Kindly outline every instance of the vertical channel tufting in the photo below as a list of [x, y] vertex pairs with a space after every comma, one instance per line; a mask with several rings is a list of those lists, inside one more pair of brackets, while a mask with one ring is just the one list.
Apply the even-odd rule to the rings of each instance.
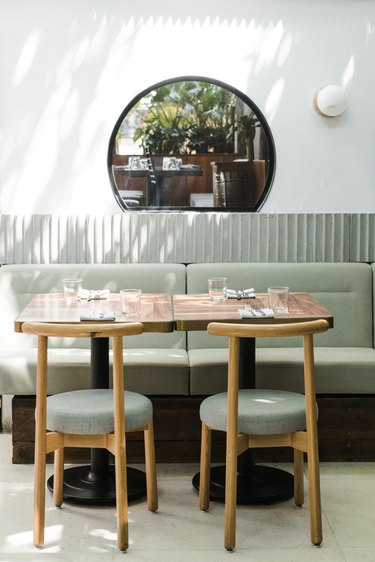
[[204, 262], [283, 262], [336, 261], [375, 261], [375, 215], [365, 214], [291, 214], [187, 212], [156, 213], [121, 213], [110, 215], [0, 215], [0, 263], [136, 263], [177, 262], [181, 263]]
[[351, 260], [359, 262], [375, 262], [375, 214], [354, 214], [350, 216], [350, 250]]

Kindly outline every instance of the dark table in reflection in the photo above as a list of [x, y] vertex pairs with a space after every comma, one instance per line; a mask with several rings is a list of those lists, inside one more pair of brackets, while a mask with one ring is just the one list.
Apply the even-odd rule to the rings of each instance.
[[[178, 169], [173, 169], [165, 170], [161, 168], [155, 168], [154, 170], [142, 169], [131, 169], [127, 166], [113, 165], [113, 174], [120, 174], [128, 178], [146, 178], [146, 187], [144, 195], [144, 206], [159, 207], [163, 204], [164, 183], [166, 178], [176, 178], [194, 176], [203, 176], [203, 169], [199, 166], [192, 166], [186, 165]], [[126, 197], [127, 188], [121, 190], [123, 197]], [[130, 194], [132, 191], [130, 188], [129, 190]]]

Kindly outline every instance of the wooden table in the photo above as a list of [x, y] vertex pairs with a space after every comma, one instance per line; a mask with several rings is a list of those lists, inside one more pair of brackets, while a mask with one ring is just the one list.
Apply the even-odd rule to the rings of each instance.
[[[214, 321], [252, 323], [285, 323], [323, 319], [328, 321], [330, 328], [333, 328], [333, 315], [308, 293], [296, 292], [289, 295], [288, 314], [279, 314], [272, 318], [253, 317], [246, 319], [241, 319], [238, 309], [243, 308], [245, 304], [249, 303], [258, 308], [268, 308], [268, 294], [258, 294], [256, 299], [230, 299], [220, 302], [212, 302], [206, 294], [179, 295], [173, 296], [174, 316], [177, 330], [206, 330], [209, 323]], [[273, 467], [257, 466], [253, 463], [252, 453], [250, 449], [238, 456], [237, 489], [237, 503], [248, 504], [271, 503], [275, 501], [279, 501], [293, 496], [294, 479], [292, 474]], [[239, 368], [239, 380], [240, 388], [255, 388], [256, 381], [255, 340], [251, 338], [240, 339]], [[225, 501], [225, 466], [211, 468], [211, 476], [210, 495], [212, 500]], [[199, 473], [193, 477], [193, 484], [195, 488], [199, 489]]]
[[[22, 322], [31, 321], [65, 323], [79, 323], [81, 314], [86, 314], [90, 311], [113, 311], [115, 316], [115, 322], [121, 322], [142, 321], [145, 332], [172, 332], [174, 328], [172, 302], [171, 295], [151, 294], [142, 294], [141, 317], [126, 317], [121, 310], [121, 303], [119, 294], [111, 294], [105, 299], [90, 301], [74, 301], [67, 303], [61, 293], [37, 294], [15, 320], [15, 331], [22, 333]], [[93, 449], [91, 455], [91, 465], [70, 468], [64, 470], [64, 500], [84, 504], [99, 504], [114, 505], [116, 500], [114, 468], [109, 463], [109, 452], [105, 449]], [[109, 338], [91, 338], [91, 388], [109, 388]], [[128, 479], [128, 492], [129, 500], [137, 499], [144, 496], [146, 492], [146, 481], [145, 474], [141, 471], [128, 467], [127, 471]], [[49, 489], [53, 490], [53, 475], [47, 482]]]
[[[108, 298], [95, 300], [88, 302], [86, 300], [67, 302], [64, 298], [62, 293], [36, 294], [15, 320], [15, 332], [22, 332], [22, 324], [26, 321], [32, 321], [66, 323], [80, 323], [80, 315], [92, 311], [113, 311], [115, 316], [115, 322], [132, 322], [135, 318], [125, 316], [121, 310], [120, 294], [116, 293], [109, 294]], [[144, 332], [172, 332], [174, 328], [172, 302], [172, 295], [162, 294], [148, 294], [142, 293], [141, 315], [135, 319], [144, 323]]]

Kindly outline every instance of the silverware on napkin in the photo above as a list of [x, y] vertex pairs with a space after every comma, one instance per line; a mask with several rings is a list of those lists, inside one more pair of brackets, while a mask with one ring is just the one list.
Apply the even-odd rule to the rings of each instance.
[[87, 300], [87, 302], [94, 300], [106, 299], [109, 294], [110, 294], [110, 290], [108, 289], [98, 290], [94, 290], [80, 289], [77, 296], [78, 300]]
[[240, 290], [226, 289], [226, 294], [228, 298], [235, 298], [238, 300], [240, 300], [244, 298], [255, 298], [255, 292], [254, 288], [249, 288], [251, 289]]
[[272, 309], [268, 308], [262, 308], [252, 307], [248, 309], [239, 309], [238, 311], [242, 319], [243, 318], [270, 318], [274, 317], [274, 313]]
[[104, 322], [110, 322], [115, 321], [115, 316], [113, 312], [99, 312], [101, 313], [97, 313], [89, 314], [91, 313], [81, 315], [80, 317], [80, 321], [93, 322], [101, 321]]

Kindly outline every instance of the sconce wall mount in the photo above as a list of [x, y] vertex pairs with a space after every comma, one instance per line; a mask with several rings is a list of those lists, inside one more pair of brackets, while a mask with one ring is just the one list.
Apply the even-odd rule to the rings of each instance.
[[314, 107], [317, 113], [325, 117], [336, 117], [344, 113], [347, 107], [347, 96], [343, 87], [335, 85], [328, 85], [323, 87], [316, 92], [313, 102]]

